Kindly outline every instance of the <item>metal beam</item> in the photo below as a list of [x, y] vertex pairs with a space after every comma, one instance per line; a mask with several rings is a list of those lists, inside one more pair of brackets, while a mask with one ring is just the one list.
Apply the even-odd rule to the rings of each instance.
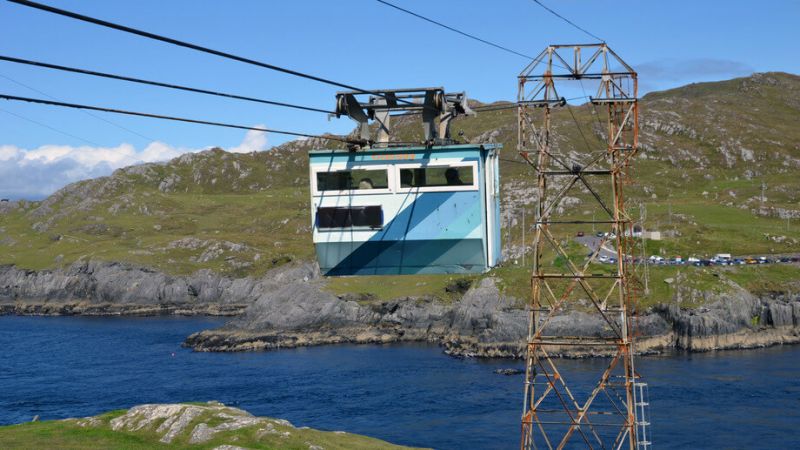
[[[604, 43], [572, 45], [551, 45], [539, 54], [518, 76], [518, 152], [535, 169], [537, 192], [531, 199], [536, 212], [529, 312], [529, 327], [520, 449], [581, 447], [640, 450], [637, 432], [634, 357], [634, 338], [632, 332], [636, 301], [635, 277], [632, 268], [632, 220], [625, 207], [623, 187], [627, 183], [631, 158], [638, 148], [638, 75]], [[578, 153], [577, 149], [556, 148], [551, 131], [552, 111], [567, 104], [558, 94], [556, 88], [565, 82], [587, 80], [597, 83], [597, 95], [590, 98], [592, 104], [606, 109], [607, 147], [587, 165], [569, 164], [574, 157], [558, 153]], [[607, 224], [614, 234], [616, 261], [614, 274], [592, 273], [590, 266], [600, 253], [598, 247], [581, 267], [576, 266], [554, 233], [573, 224]], [[616, 348], [615, 354], [592, 390], [573, 390], [546, 349], [556, 347], [560, 351], [590, 347]], [[578, 289], [586, 295], [594, 309], [590, 313], [601, 319], [611, 337], [559, 335], [558, 328], [552, 328], [553, 318], [566, 308]], [[592, 205], [585, 203], [582, 208], [592, 207], [603, 216], [602, 220], [571, 220], [567, 217], [559, 218], [558, 201], [572, 189], [588, 189]], [[551, 247], [563, 262], [560, 273], [542, 258], [544, 246]], [[611, 193], [611, 200], [605, 200], [594, 186], [606, 183]], [[615, 422], [592, 423], [589, 418], [598, 416], [617, 418]], [[617, 372], [624, 381], [620, 386], [610, 382]], [[553, 414], [562, 414], [563, 421], [542, 418]], [[583, 175], [593, 175], [591, 186]], [[612, 71], [608, 69], [621, 66], [625, 71]], [[581, 49], [590, 58], [581, 60]], [[610, 239], [603, 237], [600, 248]], [[574, 177], [568, 182], [563, 176]]]

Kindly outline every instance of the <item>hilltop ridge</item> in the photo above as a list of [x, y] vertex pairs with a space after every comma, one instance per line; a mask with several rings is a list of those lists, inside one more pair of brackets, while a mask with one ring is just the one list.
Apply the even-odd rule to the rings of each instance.
[[[0, 263], [33, 270], [60, 268], [84, 259], [135, 263], [173, 274], [188, 274], [204, 268], [233, 277], [258, 276], [291, 260], [312, 260], [306, 150], [342, 145], [332, 141], [309, 139], [289, 142], [265, 152], [235, 154], [216, 149], [181, 156], [170, 161], [122, 168], [105, 177], [77, 182], [64, 187], [43, 201], [0, 203]], [[762, 73], [725, 81], [693, 84], [644, 96], [641, 101], [641, 151], [627, 196], [633, 205], [646, 205], [648, 229], [662, 230], [669, 239], [649, 243], [648, 253], [687, 254], [699, 248], [707, 252], [780, 253], [800, 251], [800, 194], [797, 175], [800, 160], [800, 76], [783, 73]], [[504, 251], [512, 260], [520, 255], [520, 216], [524, 207], [530, 216], [533, 178], [526, 165], [515, 163], [516, 111], [509, 109], [481, 112], [475, 117], [458, 118], [451, 127], [472, 142], [499, 142], [505, 146], [501, 170], [503, 199]], [[572, 107], [588, 141], [584, 141], [565, 110], [554, 112], [554, 145], [581, 151], [588, 146], [603, 148], [604, 133], [591, 104]], [[411, 116], [397, 119], [397, 140], [421, 139], [421, 128]], [[578, 214], [589, 193], [580, 193], [562, 205], [568, 214]]]

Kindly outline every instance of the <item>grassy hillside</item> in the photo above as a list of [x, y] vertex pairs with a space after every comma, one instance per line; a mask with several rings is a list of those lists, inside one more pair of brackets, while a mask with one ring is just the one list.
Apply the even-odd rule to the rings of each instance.
[[[337, 145], [328, 141], [308, 140], [285, 144], [270, 151], [251, 154], [232, 154], [217, 150], [183, 156], [164, 164], [150, 164], [118, 170], [111, 176], [69, 185], [42, 202], [0, 205], [0, 263], [34, 269], [54, 268], [82, 258], [131, 261], [178, 274], [207, 268], [234, 276], [257, 275], [293, 259], [312, 259], [306, 150]], [[635, 163], [635, 183], [626, 189], [635, 216], [646, 209], [645, 228], [662, 232], [666, 239], [647, 242], [646, 254], [707, 256], [719, 252], [741, 254], [800, 253], [800, 77], [788, 74], [768, 73], [720, 82], [694, 84], [645, 96], [641, 103], [641, 152]], [[453, 134], [463, 130], [465, 139], [475, 142], [495, 141], [505, 144], [501, 173], [503, 188], [504, 247], [511, 258], [497, 273], [509, 291], [524, 296], [527, 289], [527, 269], [521, 266], [521, 217], [524, 212], [529, 225], [533, 217], [533, 173], [516, 155], [516, 111], [512, 109], [485, 112], [453, 121]], [[337, 292], [363, 294], [362, 298], [386, 298], [398, 295], [432, 295], [447, 299], [453, 295], [449, 286], [460, 277], [393, 277], [380, 284], [354, 278], [333, 280], [330, 288]], [[554, 141], [560, 150], [586, 151], [587, 145], [565, 109], [554, 113]], [[590, 148], [604, 148], [603, 131], [590, 104], [572, 107]], [[759, 285], [775, 287], [800, 277], [793, 268], [776, 269], [761, 267], [725, 270], [761, 270]], [[670, 296], [672, 287], [660, 282], [680, 269], [701, 281], [703, 274], [692, 268], [656, 268], [652, 272], [657, 300]], [[569, 194], [573, 200], [564, 206], [566, 217], [589, 218], [589, 192], [584, 190]], [[414, 116], [397, 120], [399, 141], [421, 139], [421, 127]], [[585, 247], [569, 242], [577, 231], [592, 232], [577, 226], [563, 229], [561, 237], [578, 259], [586, 255]], [[753, 277], [732, 274], [746, 283]]]
[[194, 404], [166, 405], [156, 411], [162, 414], [133, 414], [134, 409], [115, 411], [89, 418], [36, 422], [0, 427], [0, 447], [7, 449], [126, 449], [130, 450], [163, 448], [182, 449], [244, 448], [253, 449], [295, 449], [299, 450], [320, 449], [405, 449], [410, 447], [396, 446], [380, 440], [343, 432], [327, 432], [306, 428], [297, 428], [282, 420], [254, 417], [241, 410], [220, 405]]
[[149, 164], [122, 169], [107, 177], [79, 182], [62, 189], [42, 202], [26, 203], [0, 216], [1, 243], [4, 247], [0, 263], [12, 263], [26, 268], [41, 269], [70, 263], [80, 258], [131, 261], [175, 273], [186, 273], [205, 268], [237, 276], [260, 273], [294, 258], [309, 259], [314, 251], [308, 240], [309, 225], [307, 171], [304, 148], [320, 144], [310, 142], [284, 146], [280, 151], [245, 154], [231, 154], [218, 149], [195, 154], [188, 154], [164, 164]]

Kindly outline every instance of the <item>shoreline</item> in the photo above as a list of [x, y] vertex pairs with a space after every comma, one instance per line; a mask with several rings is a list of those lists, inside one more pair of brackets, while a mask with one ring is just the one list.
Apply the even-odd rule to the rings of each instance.
[[[321, 332], [285, 335], [212, 330], [206, 330], [189, 335], [182, 345], [194, 351], [212, 353], [263, 351], [274, 351], [294, 348], [344, 344], [365, 345], [379, 345], [397, 343], [427, 343], [441, 347], [443, 352], [451, 357], [524, 359], [525, 342], [477, 343], [474, 338], [449, 339], [445, 338], [438, 339], [412, 334], [397, 335], [359, 330], [356, 334], [328, 334]], [[672, 333], [638, 340], [636, 344], [636, 354], [641, 356], [675, 353], [706, 353], [720, 351], [750, 350], [785, 345], [800, 345], [800, 330], [793, 327], [756, 331], [743, 331], [735, 333], [694, 338], [689, 344]], [[600, 351], [595, 348], [563, 347], [550, 350], [551, 356], [574, 359], [612, 356], [615, 351]]]
[[[203, 330], [187, 336], [181, 346], [197, 352], [220, 353], [263, 351], [346, 344], [359, 345], [381, 345], [399, 343], [423, 343], [437, 346], [447, 355], [458, 358], [485, 358], [520, 359], [524, 357], [525, 342], [481, 342], [473, 336], [443, 335], [433, 336], [419, 330], [351, 328], [338, 328], [298, 332], [251, 332], [221, 329]], [[800, 328], [791, 326], [739, 330], [735, 332], [704, 336], [678, 335], [674, 332], [656, 336], [649, 336], [638, 339], [636, 343], [636, 354], [641, 356], [724, 351], [754, 350], [779, 346], [800, 344]], [[245, 309], [247, 305], [231, 305], [223, 309], [215, 305], [160, 305], [154, 306], [132, 305], [88, 305], [80, 302], [59, 304], [48, 303], [19, 302], [14, 304], [0, 304], [0, 316], [37, 317], [133, 317], [139, 318], [177, 316], [188, 317], [238, 317]], [[577, 359], [610, 356], [611, 352], [566, 347], [552, 349], [551, 356]]]
[[[10, 266], [0, 266], [0, 315], [43, 316], [208, 316], [229, 318], [223, 326], [186, 335], [183, 346], [202, 352], [257, 351], [344, 343], [381, 344], [396, 342], [426, 342], [439, 345], [450, 356], [523, 358], [528, 334], [528, 314], [518, 299], [505, 295], [498, 286], [498, 280], [490, 276], [472, 284], [458, 299], [447, 302], [427, 297], [406, 297], [360, 304], [347, 295], [335, 295], [327, 289], [327, 282], [314, 263], [297, 263], [280, 266], [261, 278], [227, 278], [206, 270], [185, 276], [173, 276], [131, 264], [85, 261], [54, 271], [27, 271]], [[800, 343], [800, 295], [781, 293], [756, 295], [727, 280], [727, 292], [700, 292], [702, 307], [680, 308], [681, 298], [640, 311], [636, 319], [639, 354], [658, 353], [674, 350], [697, 352]], [[544, 336], [586, 336], [614, 338], [610, 324], [577, 303], [563, 306], [549, 321]], [[549, 349], [550, 354], [571, 357], [604, 356], [616, 350], [570, 347]]]
[[44, 302], [40, 303], [19, 301], [14, 303], [0, 303], [0, 316], [78, 316], [109, 317], [116, 316], [127, 317], [186, 316], [233, 317], [241, 314], [248, 305], [244, 304], [235, 304], [225, 305], [211, 304], [202, 306], [187, 304], [142, 305], [138, 304], [96, 304], [89, 302], [76, 302], [64, 303]]

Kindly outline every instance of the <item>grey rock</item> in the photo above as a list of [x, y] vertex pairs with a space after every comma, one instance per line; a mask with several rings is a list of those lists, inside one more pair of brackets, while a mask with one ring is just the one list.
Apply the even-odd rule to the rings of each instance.
[[[168, 444], [185, 431], [191, 429], [189, 444], [203, 444], [214, 438], [219, 432], [232, 431], [250, 427], [257, 430], [256, 433], [289, 435], [276, 429], [275, 425], [289, 426], [280, 421], [264, 418], [255, 417], [246, 411], [226, 406], [218, 402], [210, 402], [206, 405], [170, 404], [149, 404], [136, 406], [128, 410], [125, 414], [110, 421], [111, 429], [115, 431], [132, 431], [147, 430], [161, 435], [160, 442]], [[229, 445], [216, 448], [242, 448]], [[218, 424], [210, 426], [205, 421], [213, 421]]]
[[[430, 299], [406, 298], [365, 306], [348, 297], [340, 298], [325, 291], [323, 280], [288, 282], [260, 296], [243, 314], [219, 329], [194, 333], [184, 344], [200, 351], [243, 351], [350, 342], [357, 343], [380, 343], [400, 341], [427, 341], [442, 344], [448, 354], [462, 356], [519, 357], [524, 356], [529, 314], [514, 299], [501, 295], [493, 278], [486, 278], [467, 291], [461, 300], [448, 305]], [[635, 327], [641, 352], [656, 352], [675, 348], [697, 351], [765, 343], [763, 339], [752, 340], [748, 334], [759, 332], [752, 324], [755, 317], [760, 317], [760, 326], [783, 331], [771, 338], [775, 342], [792, 342], [800, 339], [796, 325], [800, 320], [800, 304], [797, 300], [760, 298], [740, 289], [725, 295], [705, 293], [707, 308], [681, 311], [677, 303], [659, 306], [636, 317]], [[544, 334], [595, 337], [613, 337], [620, 324], [614, 319], [609, 323], [596, 314], [577, 310], [569, 310], [550, 317]], [[608, 354], [595, 349], [583, 348], [576, 349], [562, 348], [552, 352], [564, 356], [598, 356]], [[724, 342], [710, 340], [725, 335]]]
[[511, 368], [506, 368], [504, 369], [495, 369], [494, 373], [508, 376], [521, 374], [525, 373], [525, 371], [521, 369]]
[[467, 292], [464, 296], [453, 308], [453, 319], [450, 329], [460, 335], [475, 336], [480, 340], [485, 342], [498, 341], [519, 341], [525, 338], [527, 331], [527, 314], [523, 311], [514, 307], [514, 301], [510, 298], [501, 296], [493, 278], [486, 278], [476, 287]]
[[232, 415], [227, 413], [219, 412], [214, 417], [226, 420], [212, 428], [205, 423], [199, 423], [192, 431], [189, 442], [191, 444], [203, 443], [209, 441], [219, 432], [236, 430], [247, 427], [260, 425], [264, 423], [265, 419], [253, 417], [249, 413]]
[[0, 266], [0, 313], [33, 314], [90, 314], [94, 315], [111, 314], [195, 314], [234, 315], [242, 312], [246, 306], [256, 301], [263, 292], [269, 292], [291, 280], [316, 277], [318, 270], [312, 264], [291, 264], [275, 269], [262, 278], [228, 278], [203, 269], [189, 276], [172, 276], [143, 267], [129, 264], [92, 261], [79, 261], [62, 269], [39, 271], [22, 270], [12, 266]]
[[342, 301], [332, 294], [322, 291], [317, 284], [299, 282], [284, 285], [263, 293], [252, 306], [247, 309], [243, 315], [233, 320], [229, 326], [250, 329], [257, 329], [262, 328], [284, 330], [295, 330], [326, 326], [331, 327], [337, 327], [375, 322], [377, 317], [374, 313], [352, 301]]
[[[528, 314], [516, 299], [501, 294], [494, 279], [490, 277], [469, 288], [460, 300], [447, 304], [431, 298], [401, 298], [380, 303], [360, 304], [354, 296], [337, 296], [327, 291], [316, 264], [291, 263], [273, 270], [263, 277], [231, 279], [204, 269], [188, 276], [172, 276], [134, 265], [93, 261], [80, 261], [61, 269], [35, 272], [0, 265], [0, 314], [106, 314], [207, 314], [236, 316], [221, 328], [193, 334], [183, 344], [200, 351], [243, 351], [339, 343], [382, 343], [402, 341], [427, 341], [441, 344], [449, 354], [464, 356], [523, 357], [528, 329]], [[733, 284], [732, 291], [724, 295], [683, 289], [679, 277], [672, 281], [677, 287], [675, 300], [638, 315], [635, 325], [642, 352], [661, 351], [673, 348], [697, 351], [743, 346], [747, 347], [800, 341], [800, 299], [789, 296], [755, 296]], [[620, 324], [605, 322], [598, 314], [572, 309], [558, 313], [548, 320], [545, 335], [611, 337]], [[685, 300], [696, 299], [699, 294], [703, 300], [704, 308], [682, 309], [678, 306]], [[207, 242], [186, 238], [169, 245], [192, 247], [204, 246]], [[581, 356], [599, 354], [585, 349], [579, 352]], [[553, 352], [566, 355], [568, 350]]]
[[191, 421], [203, 413], [206, 407], [178, 404], [148, 404], [134, 407], [129, 410], [123, 415], [110, 421], [111, 428], [115, 431], [125, 430], [130, 431], [136, 431], [149, 428], [157, 422], [162, 421], [156, 431], [160, 433], [165, 433], [159, 440], [164, 443], [169, 443], [188, 426]]

